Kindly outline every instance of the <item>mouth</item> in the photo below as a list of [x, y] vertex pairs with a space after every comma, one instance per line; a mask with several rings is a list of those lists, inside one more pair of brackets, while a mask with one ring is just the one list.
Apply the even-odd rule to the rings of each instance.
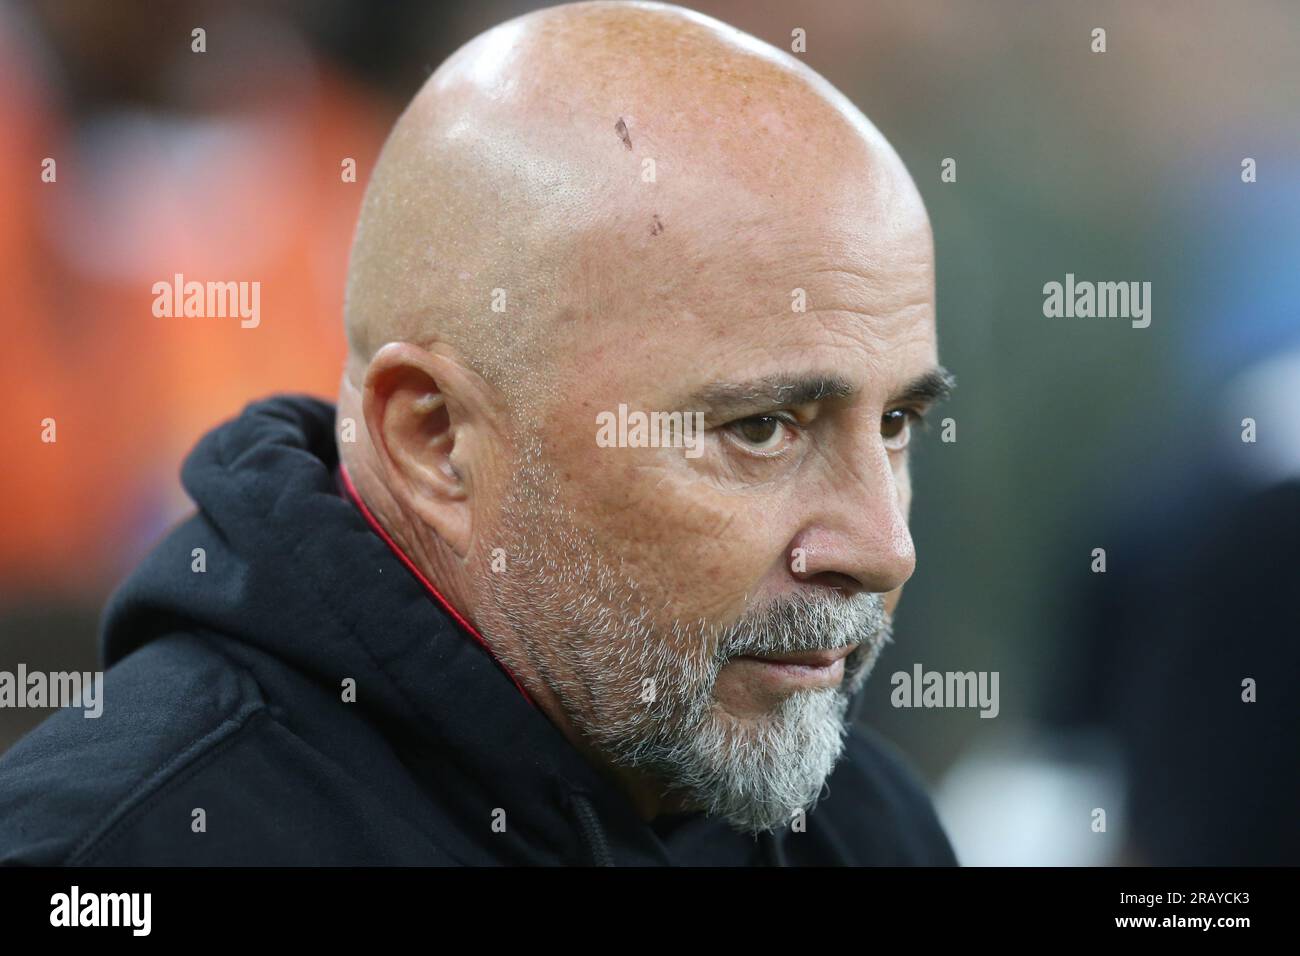
[[836, 662], [844, 659], [856, 649], [858, 645], [854, 644], [835, 649], [798, 652], [785, 654], [769, 654], [748, 656], [748, 659], [758, 660], [774, 664], [779, 664], [817, 668], [829, 667]]
[[859, 645], [855, 644], [830, 650], [820, 650], [781, 654], [736, 656], [729, 662], [771, 689], [778, 690], [837, 686], [843, 678], [845, 660]]

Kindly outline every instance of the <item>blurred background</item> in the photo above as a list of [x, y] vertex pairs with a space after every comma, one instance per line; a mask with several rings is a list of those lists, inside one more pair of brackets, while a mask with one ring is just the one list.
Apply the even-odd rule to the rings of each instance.
[[[914, 527], [919, 559], [861, 717], [900, 747], [924, 774], [964, 864], [1300, 864], [1300, 49], [1300, 5], [1291, 2], [1161, 3], [702, 0], [692, 6], [787, 50], [795, 28], [807, 31], [804, 59], [856, 102], [898, 149], [925, 197], [936, 232], [940, 357], [959, 377], [957, 396], [940, 414], [956, 421], [956, 441], [942, 442], [937, 428], [916, 442]], [[343, 355], [341, 312], [347, 253], [366, 178], [390, 123], [434, 67], [476, 33], [536, 6], [521, 2], [81, 0], [0, 3], [0, 370], [4, 460], [0, 482], [0, 670], [96, 670], [98, 613], [109, 591], [189, 506], [178, 484], [179, 463], [201, 434], [253, 399], [284, 390], [334, 397]], [[231, 321], [160, 322], [152, 317], [152, 283], [176, 274], [260, 278], [262, 321], [255, 335]], [[1043, 317], [1043, 286], [1070, 273], [1082, 280], [1151, 282], [1152, 323]], [[893, 708], [890, 674], [924, 670], [999, 672], [999, 711]], [[0, 709], [0, 752], [49, 712]], [[207, 53], [190, 52], [193, 28], [206, 30]], [[56, 419], [57, 442], [39, 440], [45, 418]], [[340, 177], [345, 158], [357, 161], [357, 183]], [[44, 158], [56, 159], [56, 182], [41, 180]], [[955, 159], [956, 181], [941, 181], [943, 160]], [[1257, 182], [1242, 182], [1244, 159], [1254, 159]], [[1106, 30], [1106, 52], [1091, 51], [1097, 27]], [[1093, 571], [1095, 548], [1106, 549], [1106, 572]], [[1244, 679], [1256, 681], [1256, 701], [1242, 701]], [[1242, 441], [1244, 418], [1255, 421], [1256, 441]]]

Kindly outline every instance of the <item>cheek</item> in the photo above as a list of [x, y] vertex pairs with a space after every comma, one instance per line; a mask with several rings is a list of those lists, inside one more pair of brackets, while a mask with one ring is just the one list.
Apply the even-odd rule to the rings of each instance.
[[895, 485], [900, 507], [905, 518], [910, 518], [910, 508], [912, 496], [912, 490], [910, 480], [910, 468], [907, 459], [902, 459], [895, 471], [896, 481]]
[[721, 494], [684, 474], [678, 466], [628, 462], [595, 476], [587, 494], [579, 490], [588, 522], [597, 529], [597, 539], [603, 554], [630, 575], [656, 620], [704, 618], [719, 623], [741, 613], [775, 563], [779, 562], [782, 542], [759, 499]]

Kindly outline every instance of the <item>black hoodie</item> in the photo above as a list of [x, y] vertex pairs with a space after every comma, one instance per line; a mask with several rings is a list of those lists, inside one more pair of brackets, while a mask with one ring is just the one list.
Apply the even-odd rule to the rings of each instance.
[[101, 718], [63, 709], [0, 758], [0, 862], [18, 863], [231, 865], [498, 864], [656, 865], [954, 864], [953, 852], [921, 787], [890, 744], [857, 729], [803, 830], [754, 838], [698, 813], [643, 821], [620, 791], [570, 744], [489, 653], [479, 637], [398, 552], [340, 481], [332, 406], [314, 399], [284, 396], [258, 403], [203, 438], [184, 464], [181, 477], [199, 512], [172, 531], [110, 600], [101, 640], [106, 671]]

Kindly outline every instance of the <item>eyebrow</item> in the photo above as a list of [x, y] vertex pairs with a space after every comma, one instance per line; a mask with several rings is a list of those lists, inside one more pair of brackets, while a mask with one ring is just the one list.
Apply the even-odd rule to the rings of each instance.
[[948, 400], [956, 386], [956, 378], [949, 370], [942, 366], [936, 366], [909, 382], [898, 395], [890, 401], [908, 401], [933, 404]]
[[[850, 398], [858, 392], [857, 386], [840, 376], [815, 374], [811, 375], [775, 375], [744, 382], [726, 382], [712, 383], [694, 392], [686, 406], [692, 410], [699, 409], [716, 418], [781, 407], [792, 407], [824, 400]], [[944, 366], [936, 366], [908, 382], [890, 399], [890, 403], [909, 402], [920, 404], [934, 404], [947, 399], [956, 385], [955, 377]]]

